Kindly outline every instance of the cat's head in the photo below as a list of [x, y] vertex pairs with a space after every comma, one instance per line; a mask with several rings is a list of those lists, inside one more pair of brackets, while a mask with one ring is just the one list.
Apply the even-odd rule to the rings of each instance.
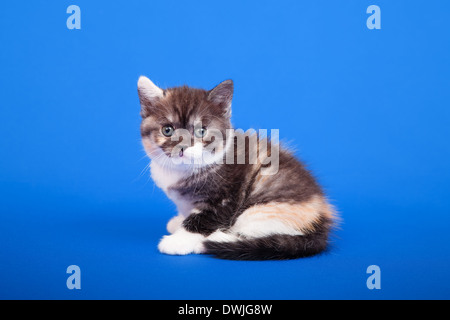
[[148, 78], [141, 76], [138, 82], [138, 94], [140, 99], [142, 120], [141, 127], [141, 133], [143, 145], [146, 152], [153, 161], [157, 161], [167, 166], [183, 167], [201, 166], [221, 160], [227, 145], [226, 130], [231, 128], [230, 118], [231, 114], [231, 103], [233, 92], [233, 82], [229, 80], [224, 81], [211, 90], [196, 89], [185, 86], [163, 89], [159, 88]]

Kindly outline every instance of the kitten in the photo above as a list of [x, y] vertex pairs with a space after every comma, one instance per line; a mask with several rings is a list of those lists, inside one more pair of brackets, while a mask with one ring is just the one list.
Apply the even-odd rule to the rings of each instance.
[[[309, 256], [322, 252], [327, 248], [329, 232], [335, 217], [332, 206], [328, 203], [321, 188], [313, 177], [295, 157], [270, 140], [253, 133], [237, 131], [231, 136], [231, 104], [233, 93], [233, 82], [228, 79], [209, 91], [183, 86], [162, 90], [146, 77], [140, 76], [138, 83], [138, 93], [141, 105], [141, 132], [144, 149], [151, 159], [151, 175], [155, 182], [176, 205], [178, 214], [168, 222], [167, 229], [170, 234], [161, 239], [158, 248], [162, 253], [177, 255], [196, 253], [211, 254], [219, 258], [245, 260], [290, 259]], [[277, 165], [273, 171], [268, 160], [273, 160]], [[215, 148], [207, 150], [213, 143]]]

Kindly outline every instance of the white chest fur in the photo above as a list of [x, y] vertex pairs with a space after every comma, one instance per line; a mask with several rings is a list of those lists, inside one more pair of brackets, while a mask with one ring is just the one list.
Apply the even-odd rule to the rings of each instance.
[[150, 168], [151, 176], [154, 181], [158, 187], [160, 187], [163, 191], [167, 193], [168, 188], [174, 185], [179, 181], [187, 175], [181, 170], [174, 170], [170, 168], [161, 165], [155, 161], [151, 161]]
[[170, 199], [174, 202], [177, 207], [178, 214], [187, 217], [191, 212], [193, 208], [192, 202], [190, 198], [186, 197], [182, 197], [178, 192], [170, 189], [173, 186], [182, 179], [186, 177], [186, 172], [180, 170], [176, 170], [162, 166], [155, 161], [151, 161], [150, 168], [151, 175], [156, 185], [162, 189]]

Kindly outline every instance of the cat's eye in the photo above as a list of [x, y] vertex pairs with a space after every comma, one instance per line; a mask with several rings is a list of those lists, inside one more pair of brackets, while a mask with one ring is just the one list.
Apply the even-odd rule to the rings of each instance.
[[168, 137], [172, 136], [174, 132], [174, 128], [172, 126], [168, 125], [163, 127], [162, 127], [161, 131], [164, 136]]
[[198, 128], [194, 129], [194, 135], [198, 138], [202, 138], [206, 135], [207, 131], [207, 129], [202, 127], [200, 128]]

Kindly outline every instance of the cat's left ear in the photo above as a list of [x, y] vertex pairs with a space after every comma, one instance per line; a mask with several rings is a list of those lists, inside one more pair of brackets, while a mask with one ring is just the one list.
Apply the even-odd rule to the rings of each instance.
[[231, 103], [233, 95], [234, 86], [232, 80], [226, 80], [217, 85], [216, 87], [209, 91], [208, 95], [208, 99], [218, 105], [223, 108], [224, 114], [231, 115]]
[[138, 93], [141, 105], [141, 115], [144, 117], [148, 116], [148, 115], [155, 106], [156, 102], [163, 98], [164, 95], [164, 91], [155, 85], [151, 80], [144, 76], [141, 76], [138, 81]]

